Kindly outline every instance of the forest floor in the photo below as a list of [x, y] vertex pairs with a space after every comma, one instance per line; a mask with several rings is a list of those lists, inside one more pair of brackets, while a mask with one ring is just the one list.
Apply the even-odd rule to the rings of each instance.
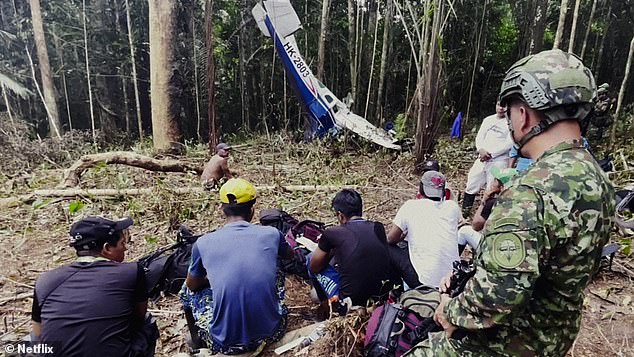
[[[73, 261], [75, 254], [67, 245], [68, 229], [73, 221], [82, 215], [97, 214], [117, 217], [130, 216], [136, 221], [132, 229], [133, 241], [129, 244], [126, 260], [131, 261], [175, 241], [174, 227], [186, 222], [195, 232], [206, 232], [223, 224], [217, 194], [197, 192], [177, 195], [171, 192], [171, 188], [199, 186], [198, 178], [194, 174], [158, 173], [130, 167], [100, 165], [87, 171], [81, 178], [80, 188], [152, 188], [152, 194], [112, 198], [84, 196], [72, 200], [39, 198], [29, 203], [0, 208], [0, 254], [3, 258], [0, 273], [0, 343], [19, 339], [29, 332], [32, 290], [35, 281], [42, 272]], [[346, 150], [342, 144], [295, 144], [280, 135], [269, 139], [261, 137], [249, 139], [232, 152], [231, 167], [239, 171], [239, 175], [259, 185], [358, 185], [364, 200], [364, 213], [367, 218], [380, 221], [389, 226], [400, 204], [416, 195], [418, 178], [412, 171], [413, 159], [411, 154], [377, 152], [349, 144]], [[587, 289], [581, 332], [569, 354], [573, 356], [634, 356], [634, 257], [618, 253], [611, 271], [602, 270]], [[64, 169], [84, 151], [67, 151], [67, 158], [58, 160], [49, 157], [36, 167], [0, 173], [0, 198], [26, 194], [36, 189], [53, 188], [60, 182]], [[297, 217], [316, 219], [333, 225], [336, 220], [329, 207], [333, 191], [289, 192], [274, 190], [258, 192], [257, 210], [270, 207], [280, 207]], [[308, 355], [360, 356], [363, 336], [363, 327], [367, 317], [356, 314], [334, 320], [326, 336], [302, 353]], [[176, 296], [166, 296], [148, 307], [157, 318], [161, 334], [156, 356], [171, 356], [188, 350], [185, 340], [187, 329]], [[464, 187], [467, 172], [472, 162], [468, 139], [461, 143], [441, 140], [434, 156], [439, 159], [451, 185], [459, 191]], [[287, 302], [290, 312], [289, 331], [315, 323], [314, 307], [308, 296], [309, 284], [292, 275], [286, 282]], [[203, 147], [191, 147], [183, 160], [202, 164], [209, 158]], [[631, 177], [616, 175], [615, 185], [631, 184]], [[264, 353], [267, 357], [274, 355], [270, 346]], [[135, 147], [138, 152], [148, 152], [141, 147]], [[18, 156], [19, 148], [12, 148]], [[615, 233], [614, 240], [621, 239]]]

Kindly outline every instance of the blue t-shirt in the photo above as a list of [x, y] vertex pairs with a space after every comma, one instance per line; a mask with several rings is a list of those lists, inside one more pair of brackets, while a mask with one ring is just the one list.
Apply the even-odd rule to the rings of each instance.
[[[522, 157], [514, 145], [509, 152], [509, 158], [518, 158], [516, 164], [516, 168], [518, 172], [524, 172], [532, 165], [534, 161], [528, 158]], [[585, 149], [590, 150], [590, 146], [589, 143], [585, 137], [582, 137], [583, 144]]]
[[282, 315], [282, 308], [276, 285], [278, 253], [284, 254], [288, 246], [280, 232], [276, 228], [253, 225], [244, 221], [228, 223], [223, 227], [198, 239], [193, 246], [189, 273], [195, 277], [207, 277], [211, 286], [213, 298], [213, 317], [210, 334], [214, 342], [224, 347], [239, 345], [246, 345], [255, 340], [268, 337], [274, 333]]
[[514, 168], [516, 168], [518, 172], [523, 172], [527, 170], [533, 162], [531, 159], [520, 156], [519, 152], [515, 146], [513, 146], [509, 152], [509, 157], [512, 158], [517, 158], [516, 167]]

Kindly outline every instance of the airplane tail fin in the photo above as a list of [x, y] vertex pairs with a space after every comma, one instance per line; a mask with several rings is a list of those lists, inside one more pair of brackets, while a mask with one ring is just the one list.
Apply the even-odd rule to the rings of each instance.
[[276, 32], [280, 38], [284, 38], [294, 33], [301, 28], [301, 23], [289, 0], [267, 0], [256, 4], [252, 10], [252, 14], [254, 17], [261, 32], [268, 37], [272, 37], [265, 23], [267, 15]]

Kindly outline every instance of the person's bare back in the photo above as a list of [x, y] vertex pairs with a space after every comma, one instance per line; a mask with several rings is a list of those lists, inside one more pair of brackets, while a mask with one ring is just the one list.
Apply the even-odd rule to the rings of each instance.
[[223, 178], [232, 178], [233, 176], [228, 166], [229, 154], [230, 146], [224, 143], [220, 143], [216, 148], [217, 153], [208, 161], [201, 176], [201, 183], [204, 185], [216, 185]]

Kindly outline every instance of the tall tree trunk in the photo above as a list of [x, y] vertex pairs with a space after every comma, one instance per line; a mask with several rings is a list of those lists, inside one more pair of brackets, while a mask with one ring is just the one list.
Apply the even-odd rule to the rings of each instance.
[[585, 54], [586, 48], [586, 47], [588, 39], [591, 29], [594, 16], [596, 10], [597, 0], [593, 0], [592, 6], [588, 22], [585, 33], [581, 51], [580, 56], [582, 60]]
[[470, 108], [472, 100], [473, 87], [475, 80], [475, 75], [477, 70], [481, 40], [483, 30], [485, 21], [485, 16], [487, 8], [487, 4], [488, 0], [484, 0], [482, 12], [482, 16], [480, 22], [480, 27], [476, 43], [474, 58], [471, 77], [468, 98], [468, 102], [465, 119], [463, 123], [463, 127], [466, 128], [467, 126], [468, 120], [470, 117]]
[[570, 53], [574, 53], [574, 47], [576, 31], [578, 18], [580, 4], [581, 0], [576, 0], [573, 15], [573, 19], [571, 31], [570, 38], [568, 46], [568, 52]]
[[57, 35], [54, 35], [54, 41], [55, 47], [60, 64], [61, 70], [60, 70], [62, 77], [62, 84], [64, 92], [64, 97], [66, 106], [67, 114], [68, 119], [69, 131], [73, 131], [72, 120], [69, 98], [67, 89], [66, 70], [64, 61], [63, 50]]
[[96, 130], [93, 103], [92, 88], [90, 74], [89, 58], [88, 53], [88, 48], [87, 23], [86, 4], [86, 0], [83, 0], [82, 4], [83, 14], [83, 26], [85, 58], [86, 74], [88, 92], [91, 123], [91, 129], [94, 147], [96, 152], [97, 148]]
[[59, 115], [56, 98], [56, 93], [51, 72], [50, 65], [44, 32], [39, 0], [29, 0], [32, 17], [33, 30], [37, 53], [41, 76], [43, 95], [48, 109], [49, 129], [51, 137], [61, 138], [61, 131]]
[[[429, 0], [425, 2], [423, 25], [423, 35], [418, 34], [419, 43], [418, 62], [419, 67], [417, 85], [417, 120], [414, 152], [417, 171], [427, 155], [432, 152], [440, 120], [440, 106], [444, 83], [444, 67], [440, 51], [445, 21], [445, 3], [441, 0], [434, 0], [432, 5]], [[413, 24], [419, 24], [411, 5], [407, 4], [410, 15], [414, 19]], [[430, 16], [430, 6], [434, 11]]]
[[384, 106], [384, 102], [383, 98], [384, 94], [385, 77], [387, 68], [388, 56], [390, 37], [391, 24], [393, 16], [393, 0], [387, 0], [386, 5], [386, 12], [384, 21], [380, 69], [379, 76], [378, 91], [376, 103], [376, 107], [377, 109], [375, 115], [377, 116], [380, 123], [384, 123], [384, 115], [383, 110]]
[[196, 25], [196, 10], [197, 2], [193, 2], [192, 17], [191, 19], [192, 23], [192, 42], [193, 56], [192, 60], [194, 68], [194, 83], [196, 110], [196, 133], [198, 142], [202, 142], [201, 129], [201, 114], [200, 110], [199, 89], [198, 61], [197, 50]]
[[[603, 32], [599, 49], [597, 53], [596, 62], [595, 61], [592, 62], [593, 68], [593, 73], [597, 73], [601, 69], [601, 65], [603, 57], [603, 53], [605, 45], [606, 38], [608, 37], [610, 26], [611, 28], [612, 18], [611, 14], [612, 10], [612, 3], [608, 0], [606, 1], [610, 3], [608, 7], [607, 15], [606, 16], [608, 20]], [[594, 65], [596, 64], [596, 68]]]
[[348, 0], [348, 38], [349, 60], [350, 71], [351, 91], [351, 96], [353, 100], [350, 106], [350, 110], [354, 110], [354, 103], [356, 96], [357, 88], [356, 84], [357, 82], [356, 59], [357, 52], [356, 51], [356, 4], [355, 0]]
[[[361, 68], [363, 61], [363, 46], [365, 30], [364, 31], [365, 19], [365, 13], [360, 7], [359, 3], [357, 1], [357, 19], [356, 24], [357, 26], [355, 36], [356, 36], [355, 41], [356, 49], [357, 51], [355, 56], [356, 62], [356, 68], [355, 70], [357, 83], [356, 84], [356, 96], [352, 99], [354, 99], [354, 103], [360, 102], [359, 98], [360, 94], [360, 90], [363, 77], [361, 75]], [[360, 110], [360, 105], [355, 105], [355, 110]], [[359, 19], [359, 11], [361, 14]]]
[[535, 0], [535, 10], [533, 20], [533, 24], [530, 30], [531, 34], [531, 38], [528, 50], [529, 51], [525, 54], [528, 55], [540, 52], [543, 48], [543, 42], [546, 25], [548, 6], [548, 0]]
[[0, 83], [0, 90], [2, 91], [3, 97], [9, 118], [12, 124], [14, 121], [13, 116], [11, 112], [11, 109], [7, 93], [8, 91], [4, 85]]
[[[92, 68], [95, 72], [94, 81], [95, 87], [94, 96], [97, 104], [97, 112], [99, 120], [99, 126], [101, 131], [105, 137], [111, 137], [117, 130], [117, 119], [120, 119], [119, 109], [120, 105], [115, 98], [115, 94], [119, 89], [120, 82], [117, 77], [118, 73], [117, 66], [110, 61], [106, 61]], [[99, 33], [100, 36], [93, 37], [94, 41], [91, 43], [94, 53], [108, 53], [109, 46], [111, 46], [109, 39], [117, 36], [116, 25], [111, 20], [110, 12], [113, 10], [110, 7], [110, 0], [92, 0], [94, 17], [90, 25], [92, 33]], [[115, 17], [118, 16], [115, 8]]]
[[553, 49], [557, 49], [560, 46], [563, 35], [564, 30], [568, 4], [568, 0], [563, 0], [561, 1], [560, 10], [558, 24], [554, 41], [553, 45]]
[[240, 7], [241, 25], [239, 32], [239, 67], [241, 107], [242, 130], [249, 131], [250, 129], [249, 122], [250, 124], [249, 105], [249, 98], [247, 94], [247, 89], [248, 85], [246, 75], [247, 37], [245, 26], [241, 26], [245, 22], [245, 13], [247, 10], [247, 0], [240, 0]]
[[206, 47], [207, 49], [207, 82], [208, 104], [207, 110], [208, 116], [209, 140], [209, 148], [210, 152], [214, 152], [216, 146], [219, 138], [216, 120], [215, 101], [215, 72], [214, 51], [213, 0], [207, 0], [205, 10]]
[[[617, 127], [621, 111], [629, 77], [633, 59], [634, 55], [634, 35], [630, 43], [628, 58], [626, 64], [625, 70], [618, 97], [617, 101], [617, 105], [611, 130], [610, 143], [611, 150], [613, 149], [615, 144], [616, 128]], [[634, 131], [634, 124], [632, 124], [631, 130]]]
[[588, 43], [588, 38], [590, 35], [590, 31], [592, 28], [592, 20], [594, 20], [594, 12], [596, 11], [597, 7], [597, 0], [592, 0], [592, 8], [590, 11], [590, 17], [588, 20], [588, 26], [586, 26], [586, 33], [583, 37], [583, 44], [581, 47], [581, 52], [579, 56], [582, 60], [584, 55], [586, 54], [586, 46]]
[[128, 30], [128, 38], [130, 54], [130, 58], [132, 73], [132, 80], [133, 82], [135, 99], [137, 124], [139, 136], [139, 140], [143, 140], [143, 134], [141, 113], [140, 98], [138, 84], [136, 64], [135, 47], [134, 43], [131, 17], [130, 10], [129, 0], [125, 0], [126, 10], [126, 19]]
[[320, 81], [325, 82], [324, 78], [325, 52], [325, 45], [328, 29], [329, 16], [330, 6], [330, 0], [322, 0], [322, 8], [321, 21], [320, 34], [318, 46], [318, 56], [317, 77]]
[[[376, 53], [378, 29], [379, 22], [378, 19], [378, 3], [377, 6], [377, 16], [374, 16], [374, 21], [373, 46], [371, 54], [370, 67], [370, 71], [368, 81], [368, 87], [366, 95], [366, 100], [364, 114], [364, 118], [368, 119], [367, 118], [368, 114], [368, 110], [370, 99], [372, 96], [372, 86]], [[377, 122], [376, 120], [372, 120], [372, 122]]]
[[150, 66], [150, 83], [152, 110], [152, 121], [153, 143], [154, 149], [161, 152], [170, 151], [180, 151], [179, 139], [180, 135], [178, 124], [178, 117], [179, 113], [175, 101], [174, 93], [175, 61], [177, 0], [149, 0], [149, 8]]

